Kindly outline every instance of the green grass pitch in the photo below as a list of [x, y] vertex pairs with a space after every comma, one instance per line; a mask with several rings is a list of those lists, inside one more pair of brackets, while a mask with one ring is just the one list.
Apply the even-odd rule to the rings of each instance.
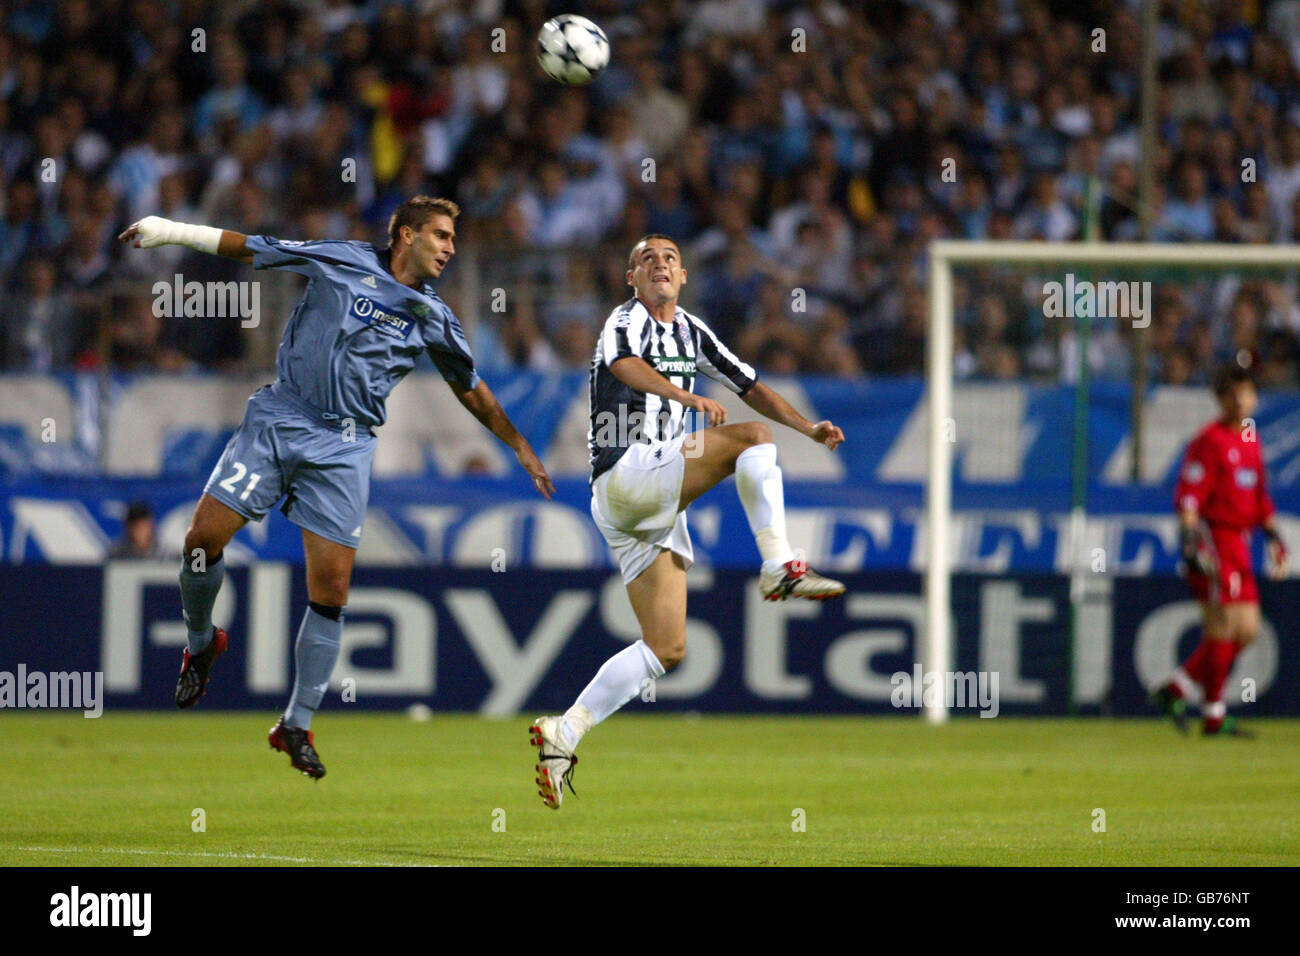
[[[271, 752], [264, 741], [274, 716], [210, 712], [106, 714], [96, 721], [65, 714], [0, 714], [0, 865], [690, 865], [1295, 865], [1300, 862], [1300, 720], [1255, 720], [1258, 740], [1184, 738], [1157, 720], [962, 718], [934, 728], [915, 718], [688, 716], [642, 710], [613, 717], [587, 737], [575, 777], [580, 799], [569, 797], [558, 813], [545, 808], [536, 794], [527, 718], [500, 721], [459, 714], [419, 722], [397, 715], [321, 714], [314, 729], [329, 775], [317, 784], [291, 770], [286, 755]], [[1105, 832], [1094, 831], [1095, 810], [1105, 811]], [[196, 809], [202, 809], [206, 830], [195, 832]]]

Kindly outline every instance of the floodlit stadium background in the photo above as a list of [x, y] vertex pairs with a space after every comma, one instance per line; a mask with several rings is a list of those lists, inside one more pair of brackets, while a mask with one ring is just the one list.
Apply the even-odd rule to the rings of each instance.
[[[792, 536], [816, 567], [850, 582], [852, 597], [828, 607], [766, 608], [754, 593], [757, 554], [729, 485], [691, 509], [696, 552], [688, 661], [659, 688], [660, 706], [705, 711], [892, 712], [890, 674], [911, 670], [923, 612], [927, 243], [940, 238], [1292, 244], [1300, 228], [1300, 2], [1159, 4], [1151, 140], [1143, 153], [1139, 8], [1132, 3], [762, 2], [153, 3], [75, 1], [0, 5], [0, 592], [0, 666], [104, 670], [110, 707], [167, 707], [181, 642], [175, 559], [193, 503], [253, 389], [274, 377], [274, 350], [301, 281], [178, 249], [124, 250], [112, 237], [147, 213], [287, 238], [354, 238], [380, 242], [395, 204], [417, 192], [449, 196], [461, 204], [457, 256], [438, 288], [462, 320], [483, 374], [558, 480], [557, 502], [538, 499], [506, 450], [462, 411], [430, 366], [399, 385], [389, 402], [337, 680], [356, 678], [359, 705], [512, 712], [562, 704], [636, 627], [586, 505], [586, 369], [600, 322], [624, 298], [626, 250], [650, 230], [678, 237], [691, 275], [684, 301], [811, 418], [832, 418], [849, 439], [835, 455], [788, 432], [779, 436]], [[1044, 284], [1065, 281], [1067, 268], [960, 268], [955, 277], [954, 662], [959, 669], [999, 671], [1003, 713], [1143, 713], [1145, 691], [1195, 639], [1196, 611], [1177, 576], [1172, 484], [1182, 446], [1214, 412], [1205, 384], [1217, 363], [1248, 355], [1265, 389], [1258, 420], [1286, 533], [1300, 505], [1300, 306], [1294, 269], [1206, 275], [1185, 269], [1074, 270], [1077, 280], [1152, 282], [1150, 326], [1139, 335], [1130, 315], [1083, 320], [1046, 314]], [[298, 530], [276, 513], [238, 535], [216, 617], [239, 636], [227, 685], [213, 688], [212, 707], [273, 707], [287, 692], [293, 628], [304, 599]], [[1265, 586], [1266, 633], [1238, 667], [1259, 682], [1256, 713], [1297, 714], [1300, 661], [1291, 632], [1300, 594], [1291, 581]], [[540, 74], [532, 40], [544, 17], [564, 11], [588, 14], [611, 36], [613, 63], [590, 89], [565, 89]], [[257, 317], [159, 315], [176, 282], [256, 282]], [[109, 560], [131, 502], [148, 501], [159, 517], [156, 554]], [[1085, 507], [1089, 574], [1073, 589], [1069, 513]]]

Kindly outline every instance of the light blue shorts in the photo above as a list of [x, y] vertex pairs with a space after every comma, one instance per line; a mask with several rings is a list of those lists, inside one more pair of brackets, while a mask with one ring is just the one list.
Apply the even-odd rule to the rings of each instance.
[[320, 411], [278, 386], [261, 387], [249, 400], [244, 420], [230, 439], [203, 491], [250, 520], [260, 521], [284, 497], [282, 511], [293, 523], [322, 537], [354, 549], [359, 546], [367, 507], [371, 466], [376, 439], [368, 427], [327, 418]]

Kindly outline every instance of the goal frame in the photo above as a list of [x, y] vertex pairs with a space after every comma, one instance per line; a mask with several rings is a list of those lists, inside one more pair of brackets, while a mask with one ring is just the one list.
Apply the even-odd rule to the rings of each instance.
[[[953, 322], [953, 267], [1000, 264], [1012, 265], [1177, 266], [1219, 270], [1258, 267], [1300, 267], [1300, 247], [1280, 245], [1238, 245], [1207, 243], [1138, 243], [935, 240], [928, 245], [928, 314], [926, 352], [927, 466], [925, 504], [924, 624], [919, 656], [923, 672], [945, 674], [952, 669], [951, 542], [953, 445], [946, 422], [953, 420]], [[938, 724], [948, 719], [948, 706], [942, 695], [933, 695], [922, 711], [927, 722]]]

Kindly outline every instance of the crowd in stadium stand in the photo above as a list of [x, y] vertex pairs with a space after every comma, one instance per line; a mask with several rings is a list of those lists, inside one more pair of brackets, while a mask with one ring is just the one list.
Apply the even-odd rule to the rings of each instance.
[[[505, 310], [482, 309], [471, 336], [481, 359], [541, 369], [584, 367], [602, 318], [629, 294], [622, 278], [627, 247], [644, 232], [665, 232], [680, 240], [690, 274], [686, 303], [762, 370], [843, 375], [919, 375], [924, 357], [926, 244], [935, 237], [1056, 240], [1086, 238], [1287, 243], [1300, 236], [1300, 1], [1162, 3], [1156, 188], [1145, 210], [1137, 204], [1139, 29], [1134, 4], [957, 0], [653, 0], [420, 0], [416, 2], [144, 0], [14, 0], [0, 4], [0, 281], [4, 303], [0, 358], [6, 370], [239, 368], [249, 362], [238, 322], [158, 318], [146, 292], [155, 278], [246, 279], [241, 266], [168, 248], [143, 257], [113, 242], [120, 228], [146, 214], [295, 238], [355, 238], [381, 242], [390, 210], [415, 192], [452, 196], [462, 204], [459, 245], [484, 250], [477, 290], [506, 289]], [[1296, 386], [1300, 319], [1295, 284], [1282, 275], [1215, 281], [1158, 276], [1147, 352], [1149, 381], [1202, 384], [1216, 360], [1249, 351], [1270, 386]], [[1082, 348], [1073, 322], [1044, 318], [1041, 291], [1020, 271], [964, 276], [958, 288], [957, 373], [963, 378], [1073, 380]], [[534, 57], [534, 31], [561, 8], [593, 17], [611, 36], [614, 59], [590, 90], [567, 89], [542, 76]], [[1094, 377], [1132, 375], [1131, 322], [1096, 320], [1086, 350]], [[458, 289], [454, 265], [443, 285], [456, 309]]]

